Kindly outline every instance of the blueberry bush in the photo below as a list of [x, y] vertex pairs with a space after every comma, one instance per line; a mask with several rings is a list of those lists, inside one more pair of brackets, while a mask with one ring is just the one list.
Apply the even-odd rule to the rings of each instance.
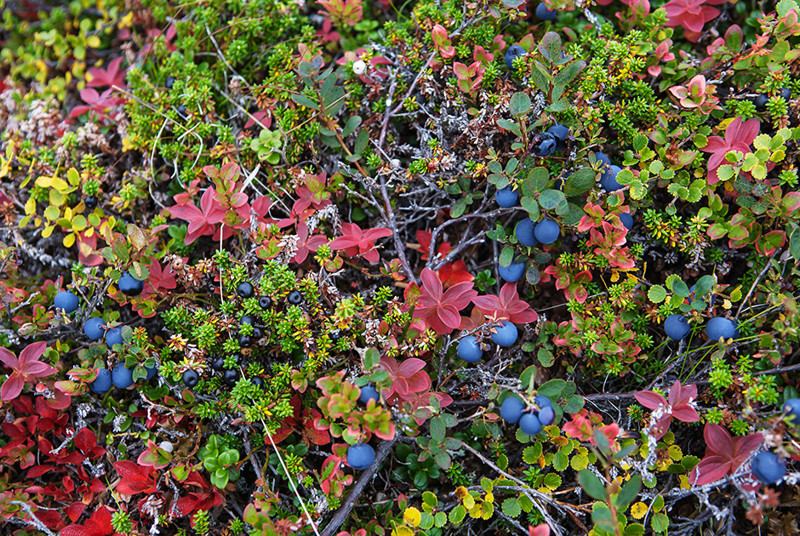
[[261, 536], [568, 535], [615, 536], [721, 534], [796, 535], [800, 472], [800, 180], [800, 8], [797, 1], [706, 0], [325, 0], [292, 2], [281, 0], [3, 0], [0, 33], [0, 532], [14, 536]]

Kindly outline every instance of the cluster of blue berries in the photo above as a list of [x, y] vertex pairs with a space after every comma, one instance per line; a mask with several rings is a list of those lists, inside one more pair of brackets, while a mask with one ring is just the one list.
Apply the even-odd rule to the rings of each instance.
[[[754, 476], [762, 483], [768, 485], [776, 484], [782, 480], [786, 472], [786, 464], [784, 459], [775, 453], [768, 451], [763, 451], [756, 455], [751, 462], [751, 469]], [[800, 424], [800, 399], [794, 398], [786, 401], [783, 406], [783, 412], [791, 419], [791, 423], [796, 427]]]
[[544, 426], [547, 426], [553, 423], [555, 419], [555, 413], [552, 401], [547, 397], [540, 395], [535, 396], [532, 407], [526, 407], [526, 404], [518, 397], [511, 395], [502, 404], [500, 410], [500, 414], [503, 419], [510, 424], [519, 424], [521, 431], [530, 436], [534, 436], [541, 432]]
[[[712, 317], [706, 325], [705, 331], [710, 340], [717, 341], [721, 338], [728, 339], [736, 337], [738, 332], [736, 322], [732, 319], [721, 317]], [[683, 340], [689, 333], [691, 328], [686, 317], [679, 314], [675, 314], [670, 316], [665, 320], [664, 327], [666, 335], [674, 340]]]
[[[97, 377], [90, 387], [92, 391], [98, 394], [104, 394], [113, 386], [122, 389], [130, 387], [133, 383], [132, 370], [126, 367], [121, 363], [117, 363], [110, 372], [107, 368], [99, 369]], [[93, 341], [97, 341], [104, 337], [107, 345], [112, 348], [115, 344], [123, 344], [122, 329], [119, 325], [109, 329], [101, 317], [91, 317], [84, 322], [83, 331], [87, 338]], [[80, 301], [78, 295], [70, 291], [59, 291], [54, 298], [54, 307], [64, 313], [69, 314], [77, 310]], [[144, 282], [133, 277], [130, 273], [125, 271], [117, 282], [118, 289], [127, 296], [137, 296], [143, 291]], [[157, 368], [147, 368], [147, 381], [156, 375]]]
[[617, 180], [617, 175], [623, 170], [619, 166], [611, 164], [609, 157], [600, 151], [594, 153], [597, 161], [601, 162], [604, 170], [600, 180], [600, 185], [608, 192], [613, 192], [619, 190], [623, 187]]
[[[349, 466], [358, 471], [362, 471], [371, 466], [375, 459], [376, 454], [372, 446], [366, 443], [357, 443], [359, 444], [349, 446], [347, 453], [347, 462]], [[378, 391], [371, 384], [360, 388], [359, 401], [366, 406], [370, 400], [375, 400], [378, 404], [380, 397]]]
[[[473, 334], [460, 339], [457, 349], [457, 353], [460, 358], [469, 363], [474, 363], [479, 361], [483, 355], [483, 349], [481, 344]], [[495, 327], [491, 337], [492, 341], [500, 347], [509, 347], [515, 344], [518, 338], [518, 331], [515, 325], [509, 321], [502, 321], [499, 326]]]

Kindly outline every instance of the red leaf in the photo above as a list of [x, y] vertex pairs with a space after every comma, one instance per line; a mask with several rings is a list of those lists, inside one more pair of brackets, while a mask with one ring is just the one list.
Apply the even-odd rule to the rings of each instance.
[[637, 401], [645, 407], [651, 410], [655, 410], [662, 405], [667, 405], [667, 401], [663, 396], [651, 391], [641, 391], [634, 395]]

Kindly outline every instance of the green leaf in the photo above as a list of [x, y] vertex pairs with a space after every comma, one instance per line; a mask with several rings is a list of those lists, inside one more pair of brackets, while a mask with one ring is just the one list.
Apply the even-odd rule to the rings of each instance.
[[652, 303], [661, 303], [666, 299], [667, 293], [666, 289], [660, 285], [653, 285], [648, 291], [648, 297]]
[[585, 401], [583, 397], [574, 393], [566, 398], [566, 403], [563, 408], [566, 413], [570, 414], [574, 414], [579, 412], [584, 407]]
[[666, 532], [669, 526], [670, 522], [669, 517], [662, 513], [656, 513], [651, 520], [651, 526], [655, 532], [660, 533]]
[[351, 116], [348, 120], [343, 128], [342, 133], [342, 137], [346, 137], [352, 133], [362, 122], [361, 116]]
[[637, 523], [632, 523], [625, 528], [624, 536], [643, 536], [645, 529], [644, 525]]
[[367, 145], [369, 138], [369, 134], [366, 129], [362, 129], [359, 133], [356, 140], [353, 151], [353, 155], [360, 157]]
[[697, 282], [695, 286], [695, 297], [702, 297], [709, 293], [715, 284], [715, 280], [713, 276], [709, 275], [705, 275], [700, 278]]
[[586, 63], [582, 60], [579, 60], [568, 65], [563, 69], [557, 73], [554, 79], [554, 84], [557, 86], [566, 86], [586, 67]]
[[527, 447], [523, 450], [523, 461], [526, 463], [531, 465], [538, 462], [543, 450], [543, 447], [541, 443], [537, 442], [537, 443]]
[[505, 515], [512, 518], [518, 517], [522, 513], [522, 509], [519, 500], [516, 498], [512, 497], [504, 500], [502, 504], [502, 510]]
[[562, 472], [568, 468], [569, 464], [569, 457], [561, 451], [555, 453], [553, 460], [553, 468], [555, 471]]
[[430, 435], [432, 440], [437, 443], [441, 443], [444, 439], [446, 434], [446, 427], [443, 421], [440, 417], [434, 417], [430, 423]]
[[672, 291], [677, 295], [684, 298], [689, 298], [689, 289], [686, 283], [679, 279], [673, 282], [672, 287]]
[[380, 358], [380, 354], [378, 350], [374, 348], [369, 348], [365, 351], [364, 358], [364, 364], [365, 370], [369, 371], [378, 365]]
[[522, 137], [522, 135], [518, 124], [514, 123], [514, 122], [503, 119], [498, 119], [497, 124], [501, 129], [507, 130], [513, 133], [519, 137]]
[[513, 261], [514, 251], [513, 247], [509, 246], [505, 246], [501, 252], [499, 258], [499, 262], [500, 266], [504, 267], [508, 267]]
[[307, 96], [303, 94], [292, 94], [291, 99], [298, 104], [305, 107], [310, 109], [319, 110], [319, 104]]
[[541, 365], [545, 367], [549, 367], [552, 366], [555, 360], [553, 353], [549, 350], [545, 348], [540, 348], [537, 353], [537, 357]]
[[447, 523], [447, 516], [448, 515], [443, 512], [437, 512], [434, 516], [434, 523], [437, 528], [441, 528], [445, 526]]
[[457, 218], [464, 214], [466, 210], [468, 205], [466, 197], [462, 197], [456, 201], [451, 209], [451, 217]]
[[560, 56], [561, 46], [561, 39], [558, 33], [551, 31], [545, 34], [538, 48], [543, 57], [551, 61]]
[[580, 196], [590, 191], [595, 185], [595, 171], [588, 167], [577, 170], [566, 179], [564, 187], [564, 194], [570, 197]]
[[605, 501], [607, 497], [606, 489], [601, 480], [593, 473], [589, 469], [584, 469], [578, 473], [579, 482], [586, 493], [593, 498], [600, 501]]
[[641, 476], [637, 474], [630, 478], [630, 479], [622, 488], [618, 494], [616, 499], [616, 503], [619, 509], [623, 511], [636, 499], [641, 488], [642, 481]]
[[547, 382], [538, 388], [537, 393], [550, 399], [551, 401], [555, 402], [559, 400], [566, 384], [565, 380], [556, 378], [558, 379], [553, 379]]
[[648, 142], [648, 138], [641, 134], [637, 134], [633, 141], [633, 147], [635, 151], [639, 152], [647, 146]]
[[535, 62], [531, 70], [531, 77], [538, 90], [548, 94], [550, 87], [550, 83], [552, 78], [544, 67], [539, 62]]
[[556, 473], [548, 473], [545, 477], [544, 481], [544, 485], [551, 489], [557, 489], [562, 483], [562, 477]]
[[538, 201], [539, 205], [543, 208], [547, 210], [551, 210], [557, 207], [561, 202], [565, 200], [564, 193], [558, 190], [549, 189], [543, 191], [540, 195]]
[[538, 219], [540, 211], [539, 210], [539, 205], [536, 200], [531, 197], [526, 196], [521, 198], [521, 204], [524, 209], [528, 212], [530, 218], [534, 220]]
[[521, 92], [516, 92], [511, 98], [509, 102], [509, 112], [514, 116], [522, 115], [530, 111], [532, 107], [529, 96], [525, 93]]

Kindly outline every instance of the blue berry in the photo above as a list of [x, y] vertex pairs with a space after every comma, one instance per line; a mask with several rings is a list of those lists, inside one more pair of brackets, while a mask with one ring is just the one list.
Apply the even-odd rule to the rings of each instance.
[[774, 453], [767, 450], [756, 455], [751, 462], [751, 469], [753, 474], [761, 483], [769, 485], [779, 482], [784, 476], [786, 472], [785, 461]]
[[557, 16], [557, 11], [548, 9], [544, 1], [537, 6], [536, 11], [536, 15], [540, 20], [545, 21], [550, 21], [554, 20]]
[[263, 296], [259, 298], [259, 306], [263, 309], [268, 309], [272, 306], [272, 301], [270, 297], [268, 296]]
[[559, 224], [552, 220], [544, 219], [536, 225], [534, 232], [535, 238], [541, 243], [547, 245], [555, 242], [560, 237], [560, 228]]
[[359, 443], [361, 444], [349, 446], [347, 453], [347, 462], [349, 466], [358, 471], [363, 471], [371, 466], [375, 459], [375, 450], [368, 444]]
[[521, 278], [525, 271], [525, 262], [517, 263], [512, 262], [509, 266], [505, 267], [501, 265], [498, 266], [498, 274], [504, 281], [509, 282], [516, 282]]
[[510, 424], [517, 424], [521, 417], [525, 407], [525, 404], [520, 399], [515, 396], [508, 396], [501, 406], [500, 411], [501, 417]]
[[537, 395], [534, 399], [534, 403], [541, 408], [553, 408], [553, 404], [550, 399], [542, 395]]
[[734, 322], [729, 319], [722, 317], [714, 317], [709, 320], [705, 330], [708, 337], [715, 342], [721, 338], [728, 339], [734, 338], [736, 335], [736, 326]]
[[503, 208], [511, 208], [517, 205], [519, 197], [518, 193], [509, 186], [507, 187], [496, 191], [495, 198], [498, 205]]
[[112, 370], [112, 382], [116, 388], [124, 389], [129, 387], [133, 384], [132, 371], [125, 367], [123, 363], [117, 363]]
[[98, 371], [98, 376], [92, 383], [90, 387], [92, 391], [98, 394], [104, 394], [111, 388], [112, 384], [112, 377], [111, 373], [108, 369], [104, 368]]
[[626, 229], [631, 230], [633, 226], [634, 222], [634, 221], [633, 217], [628, 213], [624, 213], [624, 212], [619, 214], [619, 218]]
[[664, 327], [666, 335], [674, 340], [682, 340], [687, 336], [691, 329], [687, 320], [683, 315], [675, 314], [670, 316], [665, 320]]
[[530, 412], [522, 415], [519, 422], [519, 426], [522, 431], [526, 434], [530, 436], [534, 436], [542, 431], [542, 424], [538, 418], [535, 414]]
[[199, 374], [195, 370], [189, 369], [184, 372], [182, 376], [182, 380], [185, 385], [190, 388], [196, 386], [199, 381]]
[[105, 339], [108, 346], [112, 348], [116, 344], [123, 344], [124, 342], [122, 336], [122, 327], [115, 327], [106, 331]]
[[513, 61], [517, 58], [527, 55], [527, 53], [524, 48], [518, 45], [513, 45], [505, 52], [505, 62], [509, 70], [514, 70]]
[[500, 326], [495, 328], [496, 332], [491, 335], [492, 339], [498, 346], [505, 347], [510, 347], [517, 341], [518, 333], [516, 326], [509, 321], [503, 321]]
[[63, 310], [66, 313], [70, 313], [76, 310], [79, 304], [79, 297], [74, 293], [67, 291], [59, 291], [54, 299], [54, 304], [55, 308]]
[[545, 426], [552, 424], [555, 418], [555, 413], [553, 407], [545, 407], [540, 410], [538, 414], [538, 418], [542, 425]]
[[365, 405], [367, 405], [370, 400], [374, 400], [378, 402], [380, 397], [378, 391], [371, 385], [367, 385], [360, 388], [359, 401]]
[[475, 363], [481, 359], [483, 352], [475, 336], [466, 336], [459, 341], [457, 352], [459, 357], [463, 360], [469, 363]]
[[563, 150], [566, 145], [565, 141], [570, 132], [569, 128], [563, 125], [559, 124], [555, 124], [547, 129], [547, 132], [552, 134], [556, 138], [557, 142], [557, 150]]
[[779, 93], [779, 96], [783, 98], [785, 101], [789, 101], [791, 98], [791, 90], [788, 88], [782, 88]]
[[158, 368], [157, 366], [153, 366], [152, 368], [145, 367], [145, 368], [147, 372], [146, 381], [148, 381], [154, 377], [157, 373], [158, 372]]
[[288, 296], [288, 300], [290, 304], [296, 305], [300, 304], [302, 301], [302, 295], [299, 291], [295, 290], [291, 292], [290, 292]]
[[621, 184], [617, 182], [616, 178], [617, 174], [621, 171], [620, 167], [615, 165], [611, 165], [609, 170], [606, 171], [601, 178], [600, 183], [601, 185], [606, 191], [611, 192], [616, 191], [622, 188]]
[[252, 297], [254, 290], [253, 285], [248, 282], [241, 282], [237, 287], [237, 294], [241, 297], [246, 299]]
[[543, 132], [535, 135], [531, 141], [532, 144], [531, 151], [535, 156], [541, 157], [545, 157], [549, 156], [555, 152], [557, 148], [557, 141], [554, 135], [548, 132]]
[[168, 76], [166, 77], [165, 86], [167, 89], [171, 89], [173, 87], [175, 80], [175, 78], [171, 76]]
[[594, 153], [596, 160], [597, 161], [601, 163], [604, 169], [608, 169], [611, 165], [610, 158], [601, 151], [598, 151]]
[[223, 371], [223, 382], [231, 387], [237, 383], [239, 376], [239, 371], [236, 369], [227, 369]]
[[94, 317], [87, 320], [84, 324], [83, 329], [85, 334], [89, 339], [94, 341], [100, 339], [104, 336], [105, 330], [104, 331], [105, 321], [100, 317]]
[[534, 233], [536, 224], [530, 218], [526, 218], [517, 223], [515, 230], [515, 235], [520, 244], [527, 246], [536, 246], [538, 243]]
[[760, 94], [754, 99], [754, 103], [757, 110], [764, 110], [766, 107], [767, 102], [769, 101], [769, 97], [764, 94]]
[[792, 424], [796, 426], [800, 426], [800, 398], [794, 398], [786, 401], [783, 406], [783, 411], [786, 412], [787, 416]]
[[118, 287], [120, 291], [128, 296], [137, 296], [143, 291], [144, 282], [133, 277], [127, 270], [120, 278], [118, 282]]

